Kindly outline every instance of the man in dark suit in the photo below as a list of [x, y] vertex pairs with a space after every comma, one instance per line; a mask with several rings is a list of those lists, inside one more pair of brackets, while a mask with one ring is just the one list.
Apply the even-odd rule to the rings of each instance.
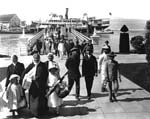
[[74, 48], [70, 50], [70, 53], [68, 59], [67, 59], [65, 64], [67, 69], [68, 69], [68, 89], [70, 92], [74, 83], [75, 81], [76, 83], [76, 99], [79, 100], [81, 99], [79, 99], [80, 87], [80, 79], [81, 75], [79, 69], [80, 61], [80, 57], [77, 50], [79, 49], [76, 48]]
[[35, 72], [34, 76], [35, 75], [30, 88], [29, 91], [29, 108], [32, 114], [36, 117], [38, 117], [44, 114], [47, 110], [47, 99], [45, 97], [46, 93], [47, 81], [47, 77], [48, 75], [45, 64], [44, 63], [40, 61], [40, 56], [36, 51], [33, 55], [33, 62], [27, 67], [23, 73], [23, 78], [31, 69], [35, 68]]
[[88, 40], [87, 44], [85, 45], [82, 51], [83, 54], [85, 54], [87, 49], [90, 49], [92, 53], [94, 52], [94, 48], [92, 42], [92, 40]]
[[85, 76], [85, 80], [87, 92], [88, 100], [92, 99], [91, 98], [91, 91], [93, 83], [94, 77], [95, 76], [97, 76], [97, 70], [98, 72], [97, 67], [97, 62], [96, 58], [92, 53], [92, 51], [89, 47], [87, 50], [86, 48], [86, 53], [84, 57], [83, 56], [82, 69], [82, 76]]
[[[5, 87], [7, 87], [9, 83], [9, 79], [12, 74], [16, 74], [20, 76], [21, 78], [22, 72], [23, 72], [25, 68], [24, 69], [24, 64], [19, 62], [18, 63], [18, 59], [17, 55], [13, 55], [12, 58], [12, 63], [8, 66], [7, 70], [7, 74], [6, 78], [7, 76], [6, 81]], [[22, 84], [22, 80], [21, 79], [19, 83]]]

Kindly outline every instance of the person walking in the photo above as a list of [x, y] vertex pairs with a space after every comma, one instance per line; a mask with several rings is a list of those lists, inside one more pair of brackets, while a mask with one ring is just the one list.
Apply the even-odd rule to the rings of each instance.
[[27, 66], [27, 67], [23, 73], [23, 77], [29, 72], [32, 70], [32, 72], [33, 76], [31, 85], [29, 91], [29, 108], [31, 112], [34, 115], [32, 116], [38, 117], [44, 114], [47, 110], [47, 100], [45, 96], [46, 95], [47, 81], [48, 74], [46, 68], [45, 64], [44, 63], [40, 61], [40, 57], [39, 53], [35, 52], [33, 55], [33, 62]]
[[108, 54], [108, 62], [107, 60], [106, 65], [107, 79], [108, 83], [109, 97], [110, 102], [117, 101], [116, 96], [117, 92], [119, 88], [118, 77], [121, 83], [121, 77], [119, 71], [119, 66], [118, 62], [113, 58], [117, 55], [114, 54], [114, 52], [112, 52]]
[[74, 82], [76, 83], [76, 99], [79, 100], [81, 99], [79, 99], [80, 89], [80, 79], [81, 75], [79, 69], [80, 61], [80, 57], [78, 53], [78, 49], [76, 48], [72, 48], [70, 51], [69, 57], [67, 59], [65, 65], [68, 71], [68, 88], [69, 92], [70, 92], [73, 86]]
[[[5, 87], [7, 87], [10, 81], [9, 79], [12, 74], [16, 74], [20, 76], [20, 78], [22, 74], [25, 68], [23, 63], [19, 62], [18, 60], [18, 56], [16, 55], [12, 55], [11, 59], [12, 61], [12, 62], [7, 68], [6, 80]], [[22, 79], [20, 79], [19, 82], [21, 85], [22, 83]]]
[[92, 53], [92, 51], [89, 47], [87, 50], [86, 48], [86, 53], [84, 57], [83, 56], [82, 69], [82, 76], [86, 77], [85, 78], [85, 80], [87, 92], [88, 101], [89, 100], [91, 99], [91, 91], [94, 79], [94, 76], [97, 76], [97, 62], [96, 58]]
[[[112, 52], [111, 51], [111, 48], [109, 44], [109, 42], [110, 41], [106, 40], [104, 45], [102, 46], [105, 47], [109, 48], [108, 49], [108, 53]], [[102, 49], [101, 54], [103, 51], [103, 47]]]
[[90, 48], [93, 54], [94, 50], [94, 48], [92, 42], [92, 40], [88, 40], [88, 41], [84, 47], [82, 51], [83, 55], [84, 53], [85, 55], [86, 49]]
[[[59, 71], [60, 69], [58, 64], [55, 60], [54, 62], [54, 57], [53, 53], [48, 53], [47, 57], [48, 59], [45, 63], [47, 71], [48, 70], [51, 68], [49, 67], [56, 66], [58, 69]], [[50, 71], [48, 71], [48, 72], [49, 72]]]
[[103, 46], [105, 47], [101, 48], [103, 49], [103, 53], [99, 55], [98, 64], [98, 72], [100, 73], [101, 77], [101, 91], [104, 92], [106, 91], [106, 87], [107, 83], [106, 78], [106, 71], [105, 62], [107, 61], [108, 57], [107, 58], [108, 51], [108, 47]]
[[58, 45], [58, 49], [60, 56], [61, 61], [63, 58], [65, 47], [64, 49], [64, 44], [63, 40], [60, 40], [59, 44]]
[[[60, 106], [62, 105], [63, 102], [61, 97], [60, 99], [55, 91], [53, 91], [48, 97], [48, 107], [51, 107], [56, 109], [56, 114], [59, 115], [60, 110]], [[50, 89], [54, 87], [54, 84], [55, 86], [60, 77], [59, 71], [58, 67], [57, 67], [54, 65], [50, 67], [49, 70], [48, 85]]]

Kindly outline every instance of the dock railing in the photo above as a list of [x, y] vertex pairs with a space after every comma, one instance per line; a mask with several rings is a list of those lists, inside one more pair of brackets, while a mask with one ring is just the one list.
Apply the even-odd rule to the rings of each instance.
[[42, 30], [35, 35], [35, 36], [30, 39], [28, 39], [27, 46], [27, 48], [33, 48], [33, 47], [39, 38], [40, 40], [41, 36], [42, 38], [45, 31], [45, 29], [44, 29]]
[[80, 40], [78, 41], [81, 42], [85, 40], [86, 41], [90, 40], [92, 39], [83, 34], [74, 29], [71, 29], [71, 33], [75, 39], [76, 37]]

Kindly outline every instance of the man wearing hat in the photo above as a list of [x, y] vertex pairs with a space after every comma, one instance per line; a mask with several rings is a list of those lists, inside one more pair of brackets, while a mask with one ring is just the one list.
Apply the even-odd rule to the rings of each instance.
[[106, 63], [106, 71], [108, 86], [109, 94], [109, 98], [110, 102], [117, 101], [116, 96], [117, 91], [118, 91], [119, 86], [118, 79], [118, 75], [119, 77], [120, 83], [121, 81], [121, 77], [119, 71], [119, 65], [117, 61], [113, 59], [115, 58], [113, 57], [117, 56], [113, 53], [115, 52], [112, 52], [108, 54], [108, 59]]
[[31, 69], [35, 68], [35, 72], [34, 77], [32, 80], [32, 83], [29, 90], [29, 108], [32, 114], [36, 117], [38, 117], [42, 115], [46, 112], [47, 106], [47, 100], [45, 96], [46, 94], [47, 81], [48, 73], [46, 69], [46, 67], [44, 63], [40, 61], [40, 57], [39, 53], [34, 53], [33, 56], [33, 62], [27, 66], [27, 67], [23, 73], [23, 78]]
[[94, 49], [91, 38], [90, 40], [88, 40], [86, 45], [84, 47], [82, 51], [82, 53], [85, 53], [86, 51], [86, 49], [90, 48], [93, 54], [94, 50]]
[[[12, 74], [16, 74], [20, 76], [21, 76], [23, 71], [24, 71], [25, 67], [24, 69], [24, 64], [19, 62], [18, 61], [18, 56], [16, 55], [12, 55], [11, 60], [12, 58], [12, 63], [8, 66], [7, 70], [7, 74], [6, 78], [7, 76], [5, 87], [7, 87], [10, 81], [9, 80], [9, 79]], [[22, 80], [18, 81], [21, 83], [19, 84], [22, 84]]]
[[81, 75], [79, 69], [80, 61], [80, 57], [78, 53], [77, 48], [72, 48], [70, 51], [69, 56], [66, 61], [65, 65], [68, 71], [68, 89], [70, 92], [75, 81], [76, 83], [76, 99], [79, 100], [81, 99], [79, 99], [80, 87], [80, 79]]
[[110, 41], [106, 40], [104, 45], [103, 45], [101, 53], [102, 51], [103, 53], [103, 46], [104, 48], [107, 47], [108, 49], [108, 53], [112, 52], [111, 51], [111, 48], [109, 44], [109, 42]]
[[97, 76], [97, 62], [96, 58], [92, 53], [92, 51], [89, 47], [87, 50], [86, 48], [86, 53], [84, 57], [83, 56], [82, 69], [82, 76], [86, 77], [85, 78], [85, 84], [86, 82], [87, 95], [89, 101], [91, 98], [91, 93], [92, 85], [94, 80], [94, 76]]
[[106, 91], [106, 83], [107, 85], [106, 78], [106, 69], [105, 64], [108, 58], [107, 57], [108, 51], [108, 47], [107, 46], [103, 46], [102, 48], [103, 50], [102, 54], [99, 55], [98, 64], [98, 71], [101, 75], [101, 90], [102, 92]]

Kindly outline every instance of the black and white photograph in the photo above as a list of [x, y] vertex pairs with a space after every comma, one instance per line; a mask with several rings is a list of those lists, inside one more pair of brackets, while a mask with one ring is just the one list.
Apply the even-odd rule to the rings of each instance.
[[0, 0], [0, 119], [150, 119], [150, 14], [149, 0], [68, 0]]

